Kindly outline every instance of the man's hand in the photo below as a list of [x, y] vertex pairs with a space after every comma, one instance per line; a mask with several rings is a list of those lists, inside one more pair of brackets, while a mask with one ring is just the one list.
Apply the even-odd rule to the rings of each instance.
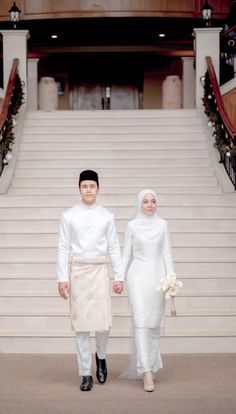
[[123, 292], [124, 286], [124, 282], [122, 281], [115, 281], [113, 284], [113, 292], [119, 294], [121, 294]]
[[69, 283], [67, 282], [59, 282], [58, 285], [58, 291], [59, 293], [62, 298], [67, 299], [69, 296]]

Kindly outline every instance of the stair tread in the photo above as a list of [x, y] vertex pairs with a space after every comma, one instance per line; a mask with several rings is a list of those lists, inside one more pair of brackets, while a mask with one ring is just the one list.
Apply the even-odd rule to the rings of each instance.
[[[223, 337], [225, 336], [236, 337], [236, 333], [235, 330], [204, 330], [179, 330], [178, 331], [174, 330], [173, 331], [169, 330], [164, 333], [166, 334], [161, 334], [161, 338], [172, 337], [196, 337], [200, 336], [207, 337]], [[74, 338], [74, 333], [71, 331], [66, 332], [58, 330], [52, 331], [54, 332], [49, 332], [42, 330], [33, 331], [29, 331], [23, 334], [21, 330], [11, 330], [7, 331], [1, 330], [0, 334], [0, 338], [7, 337], [44, 337], [46, 336], [47, 338], [68, 337]], [[115, 331], [113, 330], [109, 335], [109, 339], [116, 337], [120, 338], [125, 337], [130, 338], [130, 334], [127, 333], [127, 331], [121, 331], [123, 330]]]
[[[178, 297], [183, 298], [202, 298], [200, 297], [207, 298], [228, 298], [236, 296], [236, 289], [234, 290], [223, 290], [224, 291], [217, 290], [209, 292], [207, 291], [193, 290], [195, 291], [186, 291], [183, 293], [179, 293]], [[55, 292], [54, 294], [49, 291], [42, 291], [38, 293], [34, 291], [26, 291], [28, 292], [18, 290], [20, 291], [4, 291], [3, 294], [0, 290], [0, 298], [30, 298], [55, 298], [59, 296]], [[128, 298], [128, 296], [123, 294], [119, 296], [111, 294], [112, 300], [123, 298]], [[37, 279], [39, 282], [43, 282], [43, 280]], [[5, 279], [1, 278], [0, 278], [1, 282]], [[222, 279], [222, 286], [224, 282]], [[24, 279], [28, 281], [30, 279]], [[56, 287], [56, 280], [55, 285]], [[18, 280], [20, 279], [15, 279]], [[222, 288], [223, 289], [223, 285]]]
[[[51, 310], [45, 310], [41, 309], [27, 310], [29, 309], [24, 310], [20, 309], [20, 310], [16, 308], [15, 310], [10, 310], [6, 311], [0, 310], [1, 317], [5, 316], [6, 317], [14, 317], [18, 318], [23, 317], [32, 317], [41, 318], [48, 317], [46, 318], [60, 317], [64, 318], [69, 317], [69, 311]], [[219, 316], [226, 317], [236, 317], [236, 309], [231, 311], [227, 309], [228, 310], [220, 309], [201, 309], [201, 311], [198, 309], [194, 310], [192, 308], [187, 311], [183, 312], [177, 310], [178, 318], [195, 317], [221, 317]], [[130, 318], [132, 313], [127, 311], [123, 311], [121, 312], [113, 312], [113, 318]], [[169, 315], [169, 309], [166, 312], [166, 318], [173, 317]]]

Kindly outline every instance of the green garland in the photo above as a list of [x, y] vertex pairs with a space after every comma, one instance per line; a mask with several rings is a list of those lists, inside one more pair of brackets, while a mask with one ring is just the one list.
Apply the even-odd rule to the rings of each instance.
[[8, 163], [8, 159], [10, 159], [9, 154], [12, 150], [12, 147], [14, 143], [14, 134], [13, 130], [16, 123], [16, 116], [21, 106], [24, 101], [23, 96], [24, 96], [23, 92], [22, 83], [20, 79], [19, 74], [17, 73], [12, 94], [7, 116], [3, 126], [0, 132], [0, 152], [2, 155], [2, 169]]
[[229, 133], [223, 122], [217, 107], [216, 101], [208, 72], [206, 72], [204, 79], [204, 89], [203, 104], [205, 108], [205, 113], [208, 117], [209, 121], [208, 125], [213, 127], [214, 146], [218, 149], [219, 152], [222, 160], [225, 156], [230, 157], [236, 156], [236, 148], [235, 137], [232, 137]]

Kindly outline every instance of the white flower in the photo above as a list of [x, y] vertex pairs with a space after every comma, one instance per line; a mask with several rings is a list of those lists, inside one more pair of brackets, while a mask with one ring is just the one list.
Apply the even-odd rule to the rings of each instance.
[[17, 123], [16, 117], [14, 116], [12, 116], [12, 126], [14, 127]]
[[177, 279], [176, 275], [174, 272], [170, 272], [163, 278], [161, 280], [162, 289], [165, 294], [165, 298], [168, 299], [171, 297], [172, 297], [176, 296], [179, 291], [179, 290], [183, 285], [182, 281], [178, 280]]
[[5, 157], [7, 161], [10, 161], [12, 158], [12, 154], [9, 152], [8, 152]]

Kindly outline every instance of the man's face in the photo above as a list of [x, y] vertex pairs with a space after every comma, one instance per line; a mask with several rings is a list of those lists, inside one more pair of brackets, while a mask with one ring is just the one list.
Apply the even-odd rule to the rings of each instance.
[[96, 182], [97, 181], [88, 180], [86, 180], [81, 182], [79, 187], [80, 193], [82, 197], [82, 201], [87, 205], [91, 205], [95, 203], [97, 194], [99, 190], [98, 186]]

